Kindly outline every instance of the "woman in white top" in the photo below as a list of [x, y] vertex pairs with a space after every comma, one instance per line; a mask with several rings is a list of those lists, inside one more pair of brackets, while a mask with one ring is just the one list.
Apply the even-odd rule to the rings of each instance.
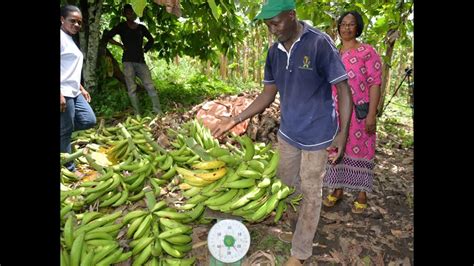
[[[60, 113], [61, 125], [60, 138], [60, 153], [71, 153], [71, 135], [73, 131], [87, 129], [93, 127], [96, 123], [96, 117], [88, 102], [91, 100], [90, 94], [86, 91], [80, 83], [83, 63], [83, 54], [73, 40], [72, 36], [77, 34], [81, 28], [82, 22], [82, 13], [78, 7], [71, 5], [67, 5], [61, 8], [60, 49], [60, 64], [61, 68], [60, 87]], [[76, 171], [74, 162], [70, 162], [65, 165], [70, 171]]]

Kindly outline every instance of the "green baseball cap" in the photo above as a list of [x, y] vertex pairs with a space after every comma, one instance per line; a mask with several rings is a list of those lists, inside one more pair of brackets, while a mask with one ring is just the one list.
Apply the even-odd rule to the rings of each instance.
[[265, 19], [269, 19], [274, 17], [280, 14], [281, 12], [295, 9], [295, 1], [293, 0], [265, 0], [265, 1], [260, 12], [253, 20]]

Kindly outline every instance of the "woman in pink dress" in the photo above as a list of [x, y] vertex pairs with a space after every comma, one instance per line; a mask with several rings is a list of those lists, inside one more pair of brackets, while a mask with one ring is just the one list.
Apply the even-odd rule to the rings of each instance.
[[[342, 161], [338, 164], [328, 163], [324, 180], [324, 186], [335, 190], [324, 199], [323, 204], [328, 207], [332, 207], [343, 198], [343, 189], [359, 192], [357, 198], [354, 202], [352, 209], [353, 213], [362, 213], [367, 207], [367, 198], [366, 191], [371, 193], [372, 189], [376, 135], [376, 118], [377, 108], [380, 98], [381, 71], [382, 67], [380, 57], [372, 46], [359, 42], [356, 38], [360, 36], [363, 30], [363, 21], [361, 15], [354, 11], [343, 13], [338, 20], [338, 32], [343, 43], [339, 51], [348, 74], [354, 105], [345, 153]], [[357, 104], [364, 108], [363, 103], [369, 103], [364, 115], [363, 108], [357, 109]], [[337, 104], [337, 94], [333, 86], [333, 96]], [[358, 110], [362, 116], [357, 116]]]

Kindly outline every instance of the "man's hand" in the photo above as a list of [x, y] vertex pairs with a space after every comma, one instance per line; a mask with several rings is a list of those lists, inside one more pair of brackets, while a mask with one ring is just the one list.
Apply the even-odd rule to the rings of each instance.
[[232, 128], [237, 124], [249, 118], [258, 113], [262, 112], [273, 102], [278, 91], [275, 84], [264, 84], [264, 88], [262, 93], [244, 110], [236, 117], [224, 117], [222, 116], [218, 117], [221, 121], [216, 128], [211, 130], [213, 136], [217, 138], [222, 136], [226, 132]]
[[331, 146], [325, 149], [329, 152], [328, 158], [330, 162], [331, 161], [332, 164], [336, 164], [339, 163], [343, 156], [345, 152], [345, 148], [347, 140], [347, 136], [346, 136], [340, 132], [337, 135], [331, 144]]
[[82, 84], [81, 86], [81, 90], [80, 88], [82, 95], [83, 93], [83, 95], [87, 102], [90, 102], [91, 101], [91, 97], [89, 93], [82, 87]]
[[60, 112], [65, 112], [66, 110], [66, 101], [65, 97], [61, 94], [60, 95]]
[[212, 130], [212, 134], [215, 138], [219, 138], [220, 137], [226, 132], [235, 126], [238, 122], [235, 122], [233, 117], [228, 117], [221, 116], [217, 117], [219, 118], [221, 122], [216, 125], [218, 126], [213, 129]]
[[345, 152], [345, 147], [347, 140], [353, 106], [353, 102], [351, 92], [346, 79], [336, 84], [338, 98], [339, 98], [338, 104], [340, 116], [340, 132], [339, 132], [331, 145], [332, 148], [337, 148], [337, 152], [331, 159], [332, 163], [335, 164], [339, 163], [343, 156]]
[[376, 132], [376, 116], [374, 115], [368, 115], [366, 118], [365, 124], [365, 128], [367, 133], [372, 134]]

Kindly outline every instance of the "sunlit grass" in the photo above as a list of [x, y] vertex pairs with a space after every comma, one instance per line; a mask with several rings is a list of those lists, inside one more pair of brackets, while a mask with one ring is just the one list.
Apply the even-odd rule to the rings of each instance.
[[407, 102], [406, 97], [397, 97], [393, 98], [389, 105], [387, 106], [382, 115], [379, 119], [378, 134], [380, 134], [380, 137], [385, 137], [392, 136], [396, 138], [399, 142], [402, 148], [409, 148], [413, 147], [414, 143], [413, 138], [413, 118], [412, 114], [413, 110]]

